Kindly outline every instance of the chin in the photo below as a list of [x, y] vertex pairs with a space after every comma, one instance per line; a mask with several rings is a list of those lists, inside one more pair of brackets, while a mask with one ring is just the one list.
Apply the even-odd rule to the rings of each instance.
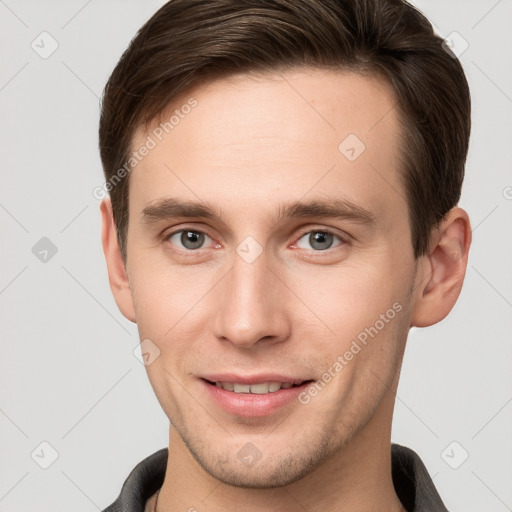
[[[316, 449], [311, 443], [309, 451], [305, 451], [303, 442], [300, 452], [295, 445], [290, 446], [286, 452], [275, 453], [271, 456], [265, 456], [265, 453], [252, 454], [255, 458], [245, 461], [239, 450], [226, 454], [212, 453], [211, 446], [203, 447], [192, 446], [189, 442], [185, 441], [191, 453], [196, 461], [209, 475], [227, 485], [244, 488], [264, 489], [282, 487], [296, 482], [312, 472], [333, 453], [332, 440], [324, 439], [317, 443]], [[249, 447], [248, 453], [251, 454], [251, 449], [257, 450], [252, 443], [246, 443], [244, 447]], [[261, 459], [255, 461], [259, 455]]]

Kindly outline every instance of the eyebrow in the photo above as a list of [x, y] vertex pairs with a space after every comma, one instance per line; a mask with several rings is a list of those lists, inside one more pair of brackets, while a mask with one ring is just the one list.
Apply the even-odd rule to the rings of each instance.
[[[279, 205], [272, 219], [275, 224], [289, 218], [301, 218], [306, 217], [329, 218], [352, 221], [361, 224], [374, 225], [377, 219], [374, 214], [363, 207], [345, 199], [330, 199], [298, 201]], [[191, 218], [212, 219], [222, 221], [222, 214], [212, 204], [202, 201], [186, 201], [173, 197], [161, 199], [152, 205], [145, 206], [141, 214], [141, 219], [144, 224], [150, 224], [160, 221], [178, 218]]]

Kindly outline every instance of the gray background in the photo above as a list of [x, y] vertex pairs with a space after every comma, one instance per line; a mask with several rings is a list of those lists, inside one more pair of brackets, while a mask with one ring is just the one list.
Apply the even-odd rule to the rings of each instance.
[[[132, 353], [138, 342], [136, 327], [121, 316], [111, 296], [100, 241], [99, 202], [91, 193], [103, 180], [97, 146], [99, 97], [110, 72], [137, 29], [164, 2], [150, 1], [28, 1], [0, 0], [0, 32], [1, 184], [0, 195], [1, 251], [0, 297], [2, 338], [0, 358], [0, 426], [1, 430], [0, 511], [92, 511], [102, 509], [116, 498], [128, 473], [142, 458], [167, 445], [167, 420], [154, 396], [143, 366]], [[512, 173], [512, 65], [512, 0], [416, 1], [444, 38], [454, 31], [455, 50], [469, 45], [460, 57], [469, 79], [473, 100], [473, 129], [466, 178], [460, 205], [471, 215], [474, 238], [463, 292], [452, 313], [438, 325], [411, 332], [397, 398], [392, 440], [412, 447], [420, 454], [450, 511], [512, 511], [512, 345], [510, 341], [512, 318]], [[43, 59], [40, 54], [51, 50], [54, 39], [59, 45], [53, 54]], [[54, 255], [48, 242], [46, 236], [58, 250]]]

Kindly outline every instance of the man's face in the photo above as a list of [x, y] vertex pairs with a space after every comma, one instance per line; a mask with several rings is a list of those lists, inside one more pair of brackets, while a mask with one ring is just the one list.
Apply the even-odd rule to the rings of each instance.
[[[132, 150], [144, 145], [149, 134], [158, 143], [131, 173], [127, 246], [127, 271], [141, 340], [150, 339], [161, 353], [147, 368], [149, 378], [164, 411], [198, 463], [214, 477], [234, 485], [270, 487], [294, 482], [349, 442], [354, 443], [368, 432], [388, 432], [391, 421], [393, 396], [414, 300], [415, 267], [405, 194], [399, 179], [399, 120], [391, 87], [377, 78], [324, 70], [299, 69], [281, 74], [230, 77], [195, 88], [173, 105], [167, 118], [193, 95], [198, 102], [160, 142], [151, 130], [136, 132]], [[218, 216], [198, 216], [198, 212], [183, 212], [171, 206], [186, 203], [207, 204]], [[347, 215], [323, 214], [318, 210], [299, 207], [317, 203]], [[211, 382], [228, 382], [221, 388]]]

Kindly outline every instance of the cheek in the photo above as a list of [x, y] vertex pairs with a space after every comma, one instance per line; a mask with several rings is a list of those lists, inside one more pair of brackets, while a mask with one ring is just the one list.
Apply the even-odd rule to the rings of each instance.
[[324, 322], [331, 332], [344, 338], [357, 334], [357, 329], [361, 329], [376, 322], [395, 302], [403, 303], [405, 292], [410, 284], [410, 276], [405, 272], [397, 272], [398, 266], [391, 262], [386, 265], [383, 255], [365, 262], [353, 264], [344, 263], [336, 267], [312, 268], [302, 275], [297, 270], [287, 276], [297, 296], [303, 298], [304, 304]]
[[321, 381], [329, 382], [322, 394], [325, 399], [322, 407], [326, 412], [330, 410], [342, 414], [349, 423], [357, 421], [363, 410], [369, 417], [386, 392], [393, 387], [393, 382], [397, 373], [407, 334], [409, 317], [408, 305], [403, 298], [383, 307], [369, 307], [356, 311], [357, 317], [348, 312], [339, 315], [337, 335], [318, 349], [317, 354], [323, 353]]
[[[208, 323], [212, 313], [211, 307], [215, 273], [210, 270], [195, 269], [191, 266], [184, 269], [155, 262], [148, 264], [144, 261], [144, 266], [134, 268], [130, 280], [140, 340], [148, 339], [156, 345], [159, 356], [156, 362], [146, 367], [150, 380], [154, 388], [158, 388], [180, 386], [168, 375], [166, 370], [180, 381], [186, 377], [197, 354], [197, 350], [211, 334]], [[165, 394], [173, 394], [167, 390]]]
[[202, 271], [193, 272], [191, 267], [184, 271], [176, 266], [164, 265], [160, 262], [148, 260], [139, 260], [139, 265], [133, 267], [130, 276], [130, 284], [139, 330], [160, 338], [164, 337], [183, 321], [187, 321], [189, 315], [194, 314], [194, 310], [208, 289], [208, 276]]
[[[315, 354], [319, 364], [320, 373], [328, 372], [326, 379], [333, 374], [332, 398], [351, 395], [360, 397], [366, 388], [379, 389], [388, 384], [396, 366], [408, 328], [409, 289], [412, 276], [394, 263], [392, 258], [381, 254], [365, 264], [341, 266], [328, 272], [323, 269], [309, 272], [308, 279], [302, 278], [296, 282], [297, 294], [304, 297], [309, 308], [317, 314], [316, 325], [321, 327], [322, 337], [312, 328], [309, 338], [315, 340]], [[325, 283], [324, 286], [311, 286], [311, 283]]]

